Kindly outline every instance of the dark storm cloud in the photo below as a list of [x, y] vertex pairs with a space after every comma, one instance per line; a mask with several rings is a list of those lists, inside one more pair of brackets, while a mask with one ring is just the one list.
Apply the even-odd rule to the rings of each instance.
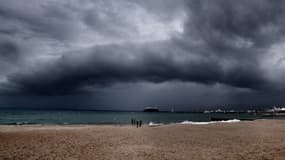
[[[186, 25], [186, 34], [193, 36], [199, 40], [201, 40], [210, 48], [221, 52], [225, 51], [229, 54], [236, 54], [236, 52], [248, 54], [246, 50], [252, 51], [252, 49], [261, 48], [265, 48], [278, 41], [282, 40], [284, 37], [284, 5], [285, 7], [284, 1], [274, 1], [274, 2], [266, 0], [261, 1], [257, 0], [249, 1], [224, 1], [226, 0], [218, 1], [196, 1], [194, 0], [187, 4], [190, 8], [190, 17]], [[253, 45], [246, 46], [249, 42]], [[252, 54], [259, 54], [257, 53], [249, 53]]]
[[[266, 0], [261, 1], [257, 0], [249, 1], [229, 1], [225, 0], [217, 1], [212, 1], [208, 0], [204, 1], [192, 0], [194, 1], [187, 1], [188, 11], [188, 18], [184, 26], [185, 31], [183, 37], [175, 41], [182, 47], [197, 54], [203, 55], [206, 57], [216, 57], [220, 63], [225, 64], [223, 68], [229, 78], [224, 84], [228, 84], [233, 86], [249, 88], [270, 89], [275, 89], [282, 86], [274, 84], [269, 80], [272, 77], [269, 77], [262, 67], [264, 65], [261, 57], [265, 55], [270, 55], [270, 49], [272, 45], [284, 42], [285, 29], [285, 24], [283, 20], [285, 16], [284, 9], [285, 5], [284, 1], [274, 1], [274, 2]], [[265, 68], [270, 68], [270, 66], [266, 66]]]
[[[63, 9], [58, 6], [54, 6], [52, 2], [46, 8], [44, 4], [40, 5], [39, 2], [33, 1], [31, 5], [30, 5], [15, 1], [10, 1], [8, 2], [2, 2], [0, 6], [0, 16], [4, 24], [1, 28], [3, 27], [2, 32], [5, 32], [7, 34], [12, 34], [16, 35], [25, 34], [26, 38], [32, 38], [32, 36], [42, 37], [42, 38], [46, 37], [61, 40], [65, 40], [71, 38], [72, 35], [74, 35], [73, 32], [78, 25], [72, 21], [68, 15], [72, 12], [65, 9]], [[53, 8], [57, 8], [54, 11]]]
[[[284, 40], [284, 14], [285, 2], [281, 1], [258, 0], [248, 1], [219, 0], [215, 1], [211, 0], [200, 1], [196, 0], [189, 1], [179, 1], [175, 3], [168, 1], [148, 1], [144, 2], [118, 1], [103, 4], [99, 1], [87, 1], [88, 5], [77, 5], [81, 2], [67, 3], [58, 3], [54, 1], [45, 1], [46, 3], [40, 4], [35, 1], [33, 7], [25, 5], [21, 8], [20, 3], [0, 3], [0, 18], [7, 26], [2, 26], [0, 34], [24, 43], [26, 38], [31, 41], [29, 44], [52, 41], [65, 47], [65, 52], [55, 49], [49, 50], [49, 55], [43, 53], [43, 57], [51, 57], [52, 61], [41, 57], [42, 63], [36, 63], [38, 60], [32, 58], [23, 62], [23, 67], [2, 76], [7, 79], [2, 83], [9, 84], [21, 94], [52, 95], [73, 94], [91, 90], [96, 91], [96, 87], [109, 87], [113, 84], [145, 81], [155, 83], [179, 81], [200, 83], [208, 85], [222, 84], [239, 88], [247, 88], [253, 90], [265, 90], [269, 88], [278, 88], [271, 78], [264, 70], [261, 56], [268, 54], [271, 46]], [[20, 54], [15, 44], [10, 43], [0, 43], [0, 56], [11, 57], [12, 60], [16, 54]], [[87, 38], [89, 42], [100, 41], [97, 45], [68, 50], [68, 47], [83, 46]], [[176, 27], [165, 29], [176, 19], [182, 21], [182, 28]], [[34, 45], [29, 47], [38, 49], [31, 56], [40, 56], [44, 50]], [[144, 33], [150, 33], [150, 38], [143, 37]], [[150, 16], [142, 22], [137, 22], [144, 17]], [[34, 62], [36, 65], [30, 65], [30, 61]], [[134, 20], [136, 13], [139, 18]], [[10, 30], [8, 26], [15, 27]], [[168, 30], [174, 29], [173, 33]], [[157, 35], [158, 40], [154, 40]]]
[[3, 61], [3, 59], [6, 60], [12, 60], [17, 59], [19, 53], [19, 49], [17, 45], [15, 43], [11, 42], [1, 42], [0, 40], [0, 56]]
[[[223, 38], [236, 38], [233, 36], [240, 36], [251, 40], [257, 43], [257, 45], [269, 44], [273, 42], [274, 37], [281, 37], [276, 33], [284, 32], [284, 29], [280, 26], [284, 25], [283, 19], [284, 17], [284, 1], [276, 1], [275, 0], [273, 4], [272, 1], [266, 0], [261, 1], [257, 0], [249, 1], [234, 1], [232, 0], [228, 1], [224, 0], [218, 1], [212, 1], [208, 0], [204, 1], [190, 1], [189, 5], [191, 14], [190, 15], [191, 19], [188, 25], [190, 28], [190, 32], [194, 30], [206, 40], [209, 38], [216, 38], [215, 35], [220, 36]], [[205, 32], [204, 34], [198, 31], [198, 29]], [[268, 37], [265, 39], [263, 38]]]
[[[132, 46], [130, 43], [127, 48], [117, 45], [96, 47], [81, 53], [86, 56], [82, 57], [75, 53], [71, 54], [67, 57], [64, 56], [54, 63], [35, 69], [20, 73], [16, 73], [8, 77], [10, 82], [17, 84], [21, 91], [28, 93], [53, 95], [54, 94], [67, 94], [85, 91], [81, 89], [87, 86], [106, 87], [114, 83], [123, 82], [132, 82], [147, 81], [157, 83], [168, 81], [189, 81], [207, 84], [223, 83], [234, 86], [256, 89], [260, 88], [265, 83], [263, 77], [259, 76], [259, 71], [236, 66], [227, 71], [224, 71], [218, 61], [210, 58], [197, 60], [185, 57], [181, 60], [175, 58], [174, 50], [167, 50], [164, 46], [158, 50], [165, 49], [163, 54], [157, 53], [153, 53], [158, 47], [151, 44], [139, 46]], [[137, 54], [133, 57], [131, 57], [133, 53]]]

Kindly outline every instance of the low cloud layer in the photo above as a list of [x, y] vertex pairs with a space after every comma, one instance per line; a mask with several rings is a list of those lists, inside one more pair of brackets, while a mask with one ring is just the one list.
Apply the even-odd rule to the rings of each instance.
[[[183, 84], [204, 85], [207, 90], [219, 85], [225, 86], [229, 96], [220, 101], [226, 103], [240, 103], [235, 101], [248, 94], [254, 97], [264, 96], [267, 92], [269, 97], [276, 96], [282, 96], [285, 86], [283, 81], [285, 68], [283, 52], [285, 48], [285, 11], [285, 2], [277, 0], [273, 2], [269, 0], [236, 1], [232, 0], [208, 0], [202, 1], [196, 0], [160, 1], [133, 1], [127, 0], [111, 1], [81, 1], [77, 0], [69, 1], [57, 1], [49, 0], [39, 1], [33, 0], [28, 3], [13, 0], [0, 3], [0, 95], [64, 96], [82, 94], [96, 94], [103, 89], [109, 89], [116, 85], [139, 84], [147, 83], [154, 86], [164, 84]], [[253, 103], [246, 99], [245, 103], [255, 104], [258, 98], [254, 98]], [[127, 87], [119, 90], [132, 90]], [[190, 104], [186, 100], [185, 104]]]

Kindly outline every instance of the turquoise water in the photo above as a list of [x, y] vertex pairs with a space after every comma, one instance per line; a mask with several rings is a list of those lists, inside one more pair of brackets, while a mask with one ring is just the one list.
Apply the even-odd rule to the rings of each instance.
[[155, 113], [139, 112], [126, 112], [104, 111], [73, 111], [45, 110], [0, 110], [0, 124], [130, 124], [132, 118], [140, 120], [145, 124], [147, 124], [151, 122], [156, 123], [170, 124], [171, 123], [179, 123], [184, 121], [203, 122], [207, 122], [211, 121], [211, 117], [221, 118], [236, 119], [257, 119], [261, 117], [245, 113], [231, 113], [233, 114], [215, 113], [206, 114], [202, 113], [181, 113], [159, 112]]

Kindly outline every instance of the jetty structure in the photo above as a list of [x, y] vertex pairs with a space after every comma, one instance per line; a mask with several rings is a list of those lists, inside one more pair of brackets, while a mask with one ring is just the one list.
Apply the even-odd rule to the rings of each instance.
[[144, 112], [159, 112], [159, 111], [158, 107], [145, 107], [144, 110]]

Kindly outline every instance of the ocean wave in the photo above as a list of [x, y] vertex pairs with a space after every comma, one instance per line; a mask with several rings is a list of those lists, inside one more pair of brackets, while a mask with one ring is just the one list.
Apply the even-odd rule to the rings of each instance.
[[[233, 119], [231, 120], [226, 120], [218, 121], [202, 122], [185, 121], [178, 123], [169, 123], [172, 124], [184, 124], [199, 125], [205, 125], [209, 124], [222, 123], [236, 123], [241, 121], [238, 119]], [[153, 127], [163, 125], [163, 123], [158, 123], [150, 122], [148, 125], [148, 126]]]
[[203, 122], [198, 122], [188, 121], [184, 121], [180, 123], [177, 124], [185, 124], [200, 125], [204, 125], [218, 123], [236, 123], [241, 121], [238, 119], [233, 119], [231, 120], [221, 121], [217, 121]]
[[20, 122], [9, 122], [3, 123], [1, 124], [12, 125], [23, 125], [36, 124], [34, 123], [33, 123], [25, 121], [21, 122], [23, 121], [18, 121]]
[[162, 123], [158, 123], [150, 122], [148, 125], [151, 127], [159, 126], [163, 124]]

